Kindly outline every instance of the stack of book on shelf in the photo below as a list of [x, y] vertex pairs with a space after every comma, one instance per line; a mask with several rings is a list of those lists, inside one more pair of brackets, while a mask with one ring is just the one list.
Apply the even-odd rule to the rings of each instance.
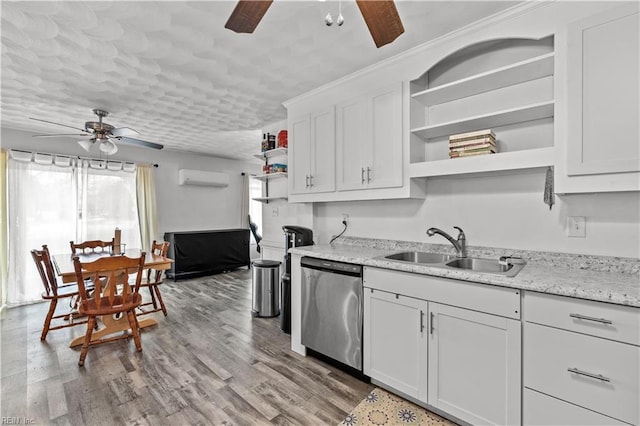
[[497, 148], [495, 142], [495, 134], [489, 129], [449, 136], [449, 157], [454, 158], [471, 156], [497, 153]]

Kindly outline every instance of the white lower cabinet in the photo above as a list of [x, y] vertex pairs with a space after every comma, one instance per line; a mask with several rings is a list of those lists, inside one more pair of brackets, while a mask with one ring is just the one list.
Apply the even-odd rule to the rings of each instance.
[[[524, 425], [543, 424], [627, 424], [636, 425], [640, 424], [640, 347], [637, 342], [640, 331], [640, 309], [636, 308], [537, 293], [526, 292], [524, 298], [525, 320], [523, 334], [523, 385], [525, 389]], [[558, 407], [554, 411], [548, 412], [551, 407]], [[571, 415], [573, 420], [564, 420]]]
[[[517, 425], [521, 423], [521, 324], [519, 320], [520, 302], [519, 291], [443, 278], [365, 267], [364, 272], [364, 373], [378, 382], [463, 421], [473, 424]], [[512, 318], [495, 314], [500, 312]]]
[[429, 302], [429, 332], [428, 404], [473, 424], [494, 424], [511, 425], [520, 423], [521, 367], [520, 355], [521, 329], [520, 321], [446, 305]]
[[427, 344], [425, 327], [427, 311], [427, 301], [371, 289], [365, 289], [364, 296], [364, 373], [373, 378], [407, 395], [422, 401], [427, 401]]

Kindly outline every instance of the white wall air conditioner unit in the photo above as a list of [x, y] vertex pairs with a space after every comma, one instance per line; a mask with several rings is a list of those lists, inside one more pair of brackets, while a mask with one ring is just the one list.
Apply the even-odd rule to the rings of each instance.
[[229, 175], [225, 173], [212, 172], [196, 170], [180, 169], [178, 175], [179, 181], [179, 185], [195, 185], [202, 186], [225, 187], [229, 185]]

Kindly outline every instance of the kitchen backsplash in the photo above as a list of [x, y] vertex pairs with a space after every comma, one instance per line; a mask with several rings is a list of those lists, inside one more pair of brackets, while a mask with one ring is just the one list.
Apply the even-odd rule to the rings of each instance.
[[[542, 264], [554, 267], [577, 269], [640, 275], [640, 259], [619, 257], [589, 255], [565, 253], [519, 250], [504, 248], [499, 248], [475, 246], [467, 246], [467, 253], [468, 257], [497, 258], [501, 256], [514, 256], [521, 257], [528, 262]], [[377, 248], [393, 251], [411, 250], [428, 252], [447, 253], [455, 254], [454, 248], [449, 244], [435, 244], [404, 241], [344, 236], [336, 240], [334, 244], [350, 245]]]

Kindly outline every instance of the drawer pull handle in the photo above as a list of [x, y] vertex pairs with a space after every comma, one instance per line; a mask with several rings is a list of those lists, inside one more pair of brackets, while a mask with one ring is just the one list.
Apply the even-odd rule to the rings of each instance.
[[569, 314], [570, 317], [583, 320], [598, 322], [604, 324], [612, 324], [612, 321], [604, 318], [599, 318], [587, 316], [579, 314], [575, 314], [571, 313], [573, 314]]
[[572, 373], [573, 373], [584, 376], [603, 381], [604, 382], [609, 382], [612, 381], [608, 378], [599, 374], [595, 374], [583, 371], [576, 368], [569, 368], [566, 370]]

